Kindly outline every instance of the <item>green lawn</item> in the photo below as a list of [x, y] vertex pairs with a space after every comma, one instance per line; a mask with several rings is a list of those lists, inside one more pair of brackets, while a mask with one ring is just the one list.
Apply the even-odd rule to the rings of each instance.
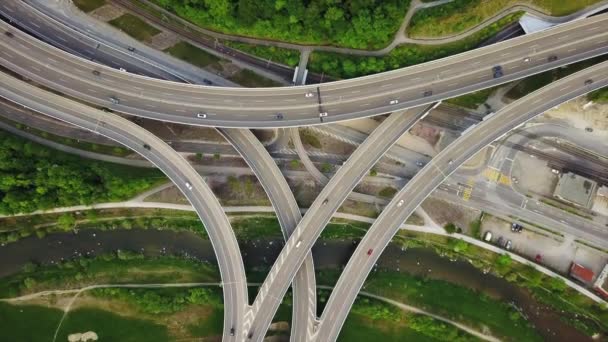
[[[366, 291], [384, 296], [428, 310], [432, 312], [467, 324], [482, 329], [485, 325], [494, 335], [518, 341], [541, 341], [540, 337], [518, 312], [506, 304], [492, 299], [484, 295], [463, 287], [439, 280], [424, 279], [404, 273], [388, 272], [378, 272], [371, 275], [366, 284]], [[386, 286], [390, 283], [400, 286]]]
[[[109, 312], [95, 309], [77, 309], [69, 313], [64, 321], [57, 337], [57, 341], [67, 341], [67, 335], [74, 333], [80, 333], [91, 331], [97, 333], [100, 341], [140, 341], [144, 342], [169, 341], [166, 327], [147, 321], [122, 317]], [[2, 331], [2, 340], [7, 341], [31, 342], [50, 341], [63, 314], [60, 310], [47, 308], [39, 306], [16, 306], [0, 302], [0, 331]]]
[[228, 79], [242, 86], [249, 87], [277, 87], [282, 85], [274, 80], [269, 79], [257, 74], [249, 69], [243, 69], [238, 72], [230, 77]]
[[187, 327], [188, 332], [194, 337], [200, 337], [217, 336], [222, 334], [223, 330], [224, 317], [223, 316], [223, 311], [219, 309], [214, 309], [209, 316], [205, 317], [205, 319], [202, 319], [195, 324], [192, 324]]
[[407, 34], [411, 37], [439, 37], [452, 35], [466, 30], [478, 25], [502, 11], [502, 10], [515, 4], [526, 3], [537, 7], [552, 15], [561, 16], [575, 12], [601, 0], [579, 0], [575, 1], [559, 0], [493, 0], [489, 1], [479, 0], [456, 0], [442, 5], [418, 10], [414, 15], [407, 29]]
[[185, 41], [181, 41], [163, 51], [177, 58], [185, 61], [191, 64], [202, 68], [210, 66], [220, 67], [219, 63], [221, 60], [220, 58], [201, 49]]
[[85, 12], [90, 12], [104, 5], [105, 5], [105, 0], [72, 0], [75, 6], [76, 6], [81, 10]]
[[423, 334], [410, 329], [406, 326], [392, 322], [379, 322], [359, 314], [350, 313], [338, 338], [339, 342], [369, 341], [396, 342], [408, 341], [425, 342], [440, 341]]
[[447, 103], [453, 104], [462, 107], [470, 109], [476, 109], [480, 105], [486, 102], [489, 96], [493, 93], [496, 88], [488, 88], [475, 92], [464, 95], [446, 100]]
[[128, 13], [126, 13], [119, 17], [110, 21], [109, 20], [109, 24], [116, 27], [131, 36], [140, 41], [149, 41], [152, 37], [161, 32], [161, 31], [154, 27], [150, 25], [138, 17]]
[[588, 97], [591, 100], [600, 103], [608, 103], [608, 86], [603, 88], [595, 91], [589, 94]]

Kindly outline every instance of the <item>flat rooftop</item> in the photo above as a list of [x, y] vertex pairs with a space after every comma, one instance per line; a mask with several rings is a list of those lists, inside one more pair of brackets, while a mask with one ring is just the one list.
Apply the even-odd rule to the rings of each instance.
[[583, 207], [588, 209], [592, 206], [595, 195], [595, 192], [597, 188], [597, 182], [571, 172], [569, 172], [561, 175], [554, 192], [553, 196], [561, 200]]

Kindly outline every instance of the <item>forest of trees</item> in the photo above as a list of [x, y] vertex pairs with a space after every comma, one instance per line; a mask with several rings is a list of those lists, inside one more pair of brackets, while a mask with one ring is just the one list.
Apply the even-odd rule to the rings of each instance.
[[327, 44], [362, 49], [376, 49], [384, 47], [392, 40], [402, 21], [409, 5], [409, 0], [204, 0], [152, 0], [157, 4], [202, 27], [231, 34], [308, 44]]
[[11, 214], [55, 207], [86, 204], [102, 201], [115, 201], [127, 199], [151, 186], [164, 177], [158, 170], [134, 168], [85, 159], [57, 151], [7, 133], [0, 130], [0, 214]]

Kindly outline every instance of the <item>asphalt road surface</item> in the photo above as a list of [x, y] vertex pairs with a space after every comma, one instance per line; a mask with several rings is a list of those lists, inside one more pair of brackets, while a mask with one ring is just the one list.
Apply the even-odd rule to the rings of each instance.
[[[293, 194], [286, 180], [274, 160], [251, 131], [245, 129], [225, 128], [218, 130], [234, 147], [253, 170], [268, 196], [274, 208], [285, 239], [287, 241], [303, 217]], [[292, 285], [293, 291], [293, 300], [292, 331], [293, 341], [306, 342], [313, 332], [313, 328], [316, 317], [316, 290], [315, 273], [312, 255], [309, 251], [302, 266], [296, 274]], [[259, 325], [266, 327], [269, 326], [274, 315], [266, 315]], [[249, 331], [253, 320], [252, 316], [245, 318], [244, 330]]]
[[341, 328], [356, 297], [366, 278], [381, 254], [401, 225], [430, 193], [461, 165], [484, 147], [534, 117], [555, 106], [579, 96], [608, 85], [608, 62], [603, 62], [555, 82], [503, 108], [492, 117], [482, 122], [451, 144], [440, 153], [400, 190], [368, 231], [349, 261], [328, 301], [321, 318], [316, 335], [317, 341], [333, 341], [337, 339]]
[[[394, 143], [419, 120], [427, 114], [434, 106], [429, 105], [408, 110], [404, 113], [393, 113], [376, 128], [372, 133], [351, 155], [342, 167], [338, 169], [327, 185], [323, 189], [300, 222], [282, 250], [264, 282], [253, 304], [254, 314], [254, 319], [249, 331], [252, 335], [252, 341], [262, 341], [268, 328], [267, 324], [274, 316], [278, 307], [294, 276], [318, 237], [333, 215], [359, 182]], [[300, 340], [302, 337], [293, 337]]]
[[204, 224], [215, 251], [223, 283], [224, 299], [224, 341], [237, 341], [237, 336], [231, 337], [229, 332], [232, 327], [237, 331], [242, 331], [243, 318], [248, 310], [248, 297], [244, 266], [238, 244], [229, 222], [219, 202], [200, 176], [185, 159], [159, 138], [133, 123], [121, 117], [103, 112], [42, 90], [4, 74], [0, 74], [0, 96], [4, 98], [44, 114], [105, 136], [130, 148], [144, 157], [154, 164], [167, 175], [189, 200]]
[[[231, 127], [271, 127], [319, 124], [380, 114], [429, 103], [497, 85], [608, 52], [608, 13], [571, 22], [543, 31], [416, 66], [344, 81], [325, 83], [318, 86], [301, 86], [274, 88], [227, 88], [185, 84], [149, 78], [124, 72], [73, 56], [15, 29], [6, 23], [0, 23], [0, 31], [11, 31], [12, 35], [0, 34], [0, 64], [51, 88], [83, 100], [121, 112], [167, 121], [208, 126]], [[501, 66], [503, 76], [497, 77], [492, 69]], [[321, 112], [328, 112], [322, 123], [319, 116]], [[197, 117], [197, 113], [205, 114], [205, 118]]]

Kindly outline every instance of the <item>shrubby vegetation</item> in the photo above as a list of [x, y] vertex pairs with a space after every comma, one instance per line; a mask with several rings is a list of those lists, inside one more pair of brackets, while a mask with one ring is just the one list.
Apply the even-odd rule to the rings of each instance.
[[54, 150], [0, 131], [0, 214], [12, 214], [56, 207], [85, 204], [106, 201], [120, 201], [131, 197], [155, 184], [160, 178], [164, 178], [158, 170], [135, 168], [84, 159]]
[[425, 62], [445, 57], [469, 50], [498, 33], [505, 26], [517, 20], [524, 13], [514, 13], [481, 30], [476, 33], [456, 42], [439, 45], [426, 45], [406, 44], [400, 45], [392, 50], [389, 54], [381, 57], [367, 57], [325, 52], [313, 52], [310, 57], [309, 69], [314, 72], [321, 73], [340, 78], [349, 78], [382, 72]]
[[[493, 0], [489, 1], [479, 0], [455, 0], [441, 5], [418, 10], [414, 15], [407, 30], [408, 34], [413, 37], [435, 37], [451, 35], [465, 31], [484, 22], [504, 9], [513, 5], [522, 3], [522, 1], [516, 0]], [[565, 15], [576, 11], [599, 1], [597, 0], [579, 0], [575, 1], [553, 0], [531, 0], [526, 2], [546, 10], [549, 14], [556, 15]]]
[[212, 305], [218, 307], [222, 306], [221, 297], [210, 288], [200, 288], [183, 289], [177, 288], [155, 289], [140, 289], [134, 288], [130, 289], [124, 288], [99, 288], [92, 291], [93, 295], [101, 297], [114, 299], [134, 305], [139, 310], [143, 313], [152, 314], [171, 314], [182, 310], [189, 305]]
[[152, 0], [157, 4], [202, 27], [226, 33], [306, 44], [328, 44], [363, 49], [376, 49], [385, 46], [392, 40], [402, 21], [409, 4], [409, 0], [355, 0], [342, 2], [336, 1], [312, 0], [211, 0]]

